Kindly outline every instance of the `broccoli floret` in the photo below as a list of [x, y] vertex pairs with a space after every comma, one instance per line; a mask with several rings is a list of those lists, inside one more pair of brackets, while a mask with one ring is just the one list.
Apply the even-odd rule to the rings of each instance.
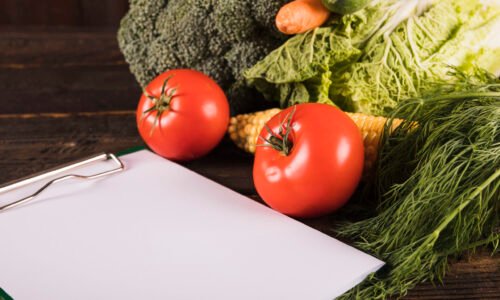
[[285, 36], [279, 34], [274, 25], [274, 19], [278, 9], [289, 0], [130, 0], [130, 10], [121, 21], [118, 37], [119, 46], [139, 84], [144, 87], [157, 75], [169, 69], [182, 68], [191, 68], [199, 70], [212, 77], [226, 92], [230, 101], [233, 113], [240, 112], [238, 102], [248, 101], [243, 96], [254, 97], [254, 93], [248, 91], [242, 82], [242, 71], [254, 64], [284, 41]]
[[215, 26], [218, 32], [225, 41], [232, 43], [236, 43], [250, 38], [255, 35], [257, 24], [253, 17], [250, 13], [252, 4], [250, 1], [230, 0], [222, 0], [220, 1], [216, 1], [214, 8], [214, 16]]

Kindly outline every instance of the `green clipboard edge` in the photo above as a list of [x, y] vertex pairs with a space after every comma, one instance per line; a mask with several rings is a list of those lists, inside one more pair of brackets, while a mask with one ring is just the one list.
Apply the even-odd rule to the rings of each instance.
[[8, 295], [1, 287], [0, 289], [0, 300], [13, 300], [13, 298]]
[[147, 149], [146, 147], [141, 145], [141, 146], [132, 147], [118, 152], [117, 151], [116, 156], [121, 156], [133, 153], [139, 151]]
[[[137, 146], [135, 147], [130, 148], [117, 152], [116, 154], [117, 156], [121, 156], [125, 155], [139, 151], [146, 149], [148, 149], [144, 146]], [[10, 296], [1, 288], [0, 289], [0, 300], [15, 300]]]

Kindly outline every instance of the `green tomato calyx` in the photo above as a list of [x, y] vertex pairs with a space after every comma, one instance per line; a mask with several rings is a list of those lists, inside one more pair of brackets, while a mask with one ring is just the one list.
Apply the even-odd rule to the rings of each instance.
[[291, 151], [293, 147], [293, 143], [290, 138], [290, 135], [292, 131], [292, 124], [293, 116], [296, 110], [296, 106], [294, 106], [293, 109], [280, 124], [278, 133], [273, 132], [271, 128], [265, 123], [265, 128], [270, 135], [267, 139], [261, 136], [260, 137], [264, 142], [264, 143], [256, 146], [265, 146], [270, 147], [284, 155], [288, 156]]
[[150, 94], [146, 89], [143, 89], [143, 93], [153, 104], [152, 106], [143, 112], [143, 117], [153, 112], [157, 112], [154, 120], [154, 125], [151, 130], [150, 134], [152, 134], [154, 129], [158, 123], [160, 118], [164, 111], [168, 110], [170, 108], [170, 104], [175, 95], [177, 88], [171, 88], [168, 92], [166, 87], [169, 80], [174, 76], [172, 75], [167, 77], [163, 83], [160, 94], [159, 96], [155, 96]]

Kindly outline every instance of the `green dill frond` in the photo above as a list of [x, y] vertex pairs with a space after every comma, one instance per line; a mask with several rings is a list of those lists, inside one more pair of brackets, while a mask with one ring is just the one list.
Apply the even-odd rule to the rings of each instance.
[[488, 84], [476, 85], [473, 78], [456, 85], [444, 85], [432, 96], [405, 101], [396, 108], [392, 116], [406, 119], [393, 133], [385, 135], [381, 145], [377, 185], [380, 202], [375, 216], [361, 221], [342, 225], [338, 230], [339, 235], [352, 239], [357, 247], [374, 255], [388, 263], [383, 269], [346, 294], [340, 299], [384, 299], [390, 296], [403, 296], [416, 284], [427, 281], [441, 281], [446, 271], [448, 258], [477, 247], [489, 244], [497, 252], [500, 236], [499, 226], [500, 194], [500, 83], [490, 76]]

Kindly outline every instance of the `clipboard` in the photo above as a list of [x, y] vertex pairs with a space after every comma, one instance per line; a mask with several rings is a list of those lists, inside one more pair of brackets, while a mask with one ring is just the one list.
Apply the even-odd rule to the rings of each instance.
[[[24, 179], [1, 189], [0, 237], [4, 246], [0, 247], [0, 286], [15, 299], [263, 299], [331, 299], [340, 295], [380, 268], [383, 262], [201, 176], [173, 162], [164, 159], [146, 150], [142, 150], [118, 157], [111, 154], [102, 154], [41, 174]], [[20, 189], [42, 181], [28, 196], [19, 197]], [[1, 196], [10, 193], [14, 196], [6, 205]]]
[[13, 300], [7, 293], [0, 288], [0, 300]]

